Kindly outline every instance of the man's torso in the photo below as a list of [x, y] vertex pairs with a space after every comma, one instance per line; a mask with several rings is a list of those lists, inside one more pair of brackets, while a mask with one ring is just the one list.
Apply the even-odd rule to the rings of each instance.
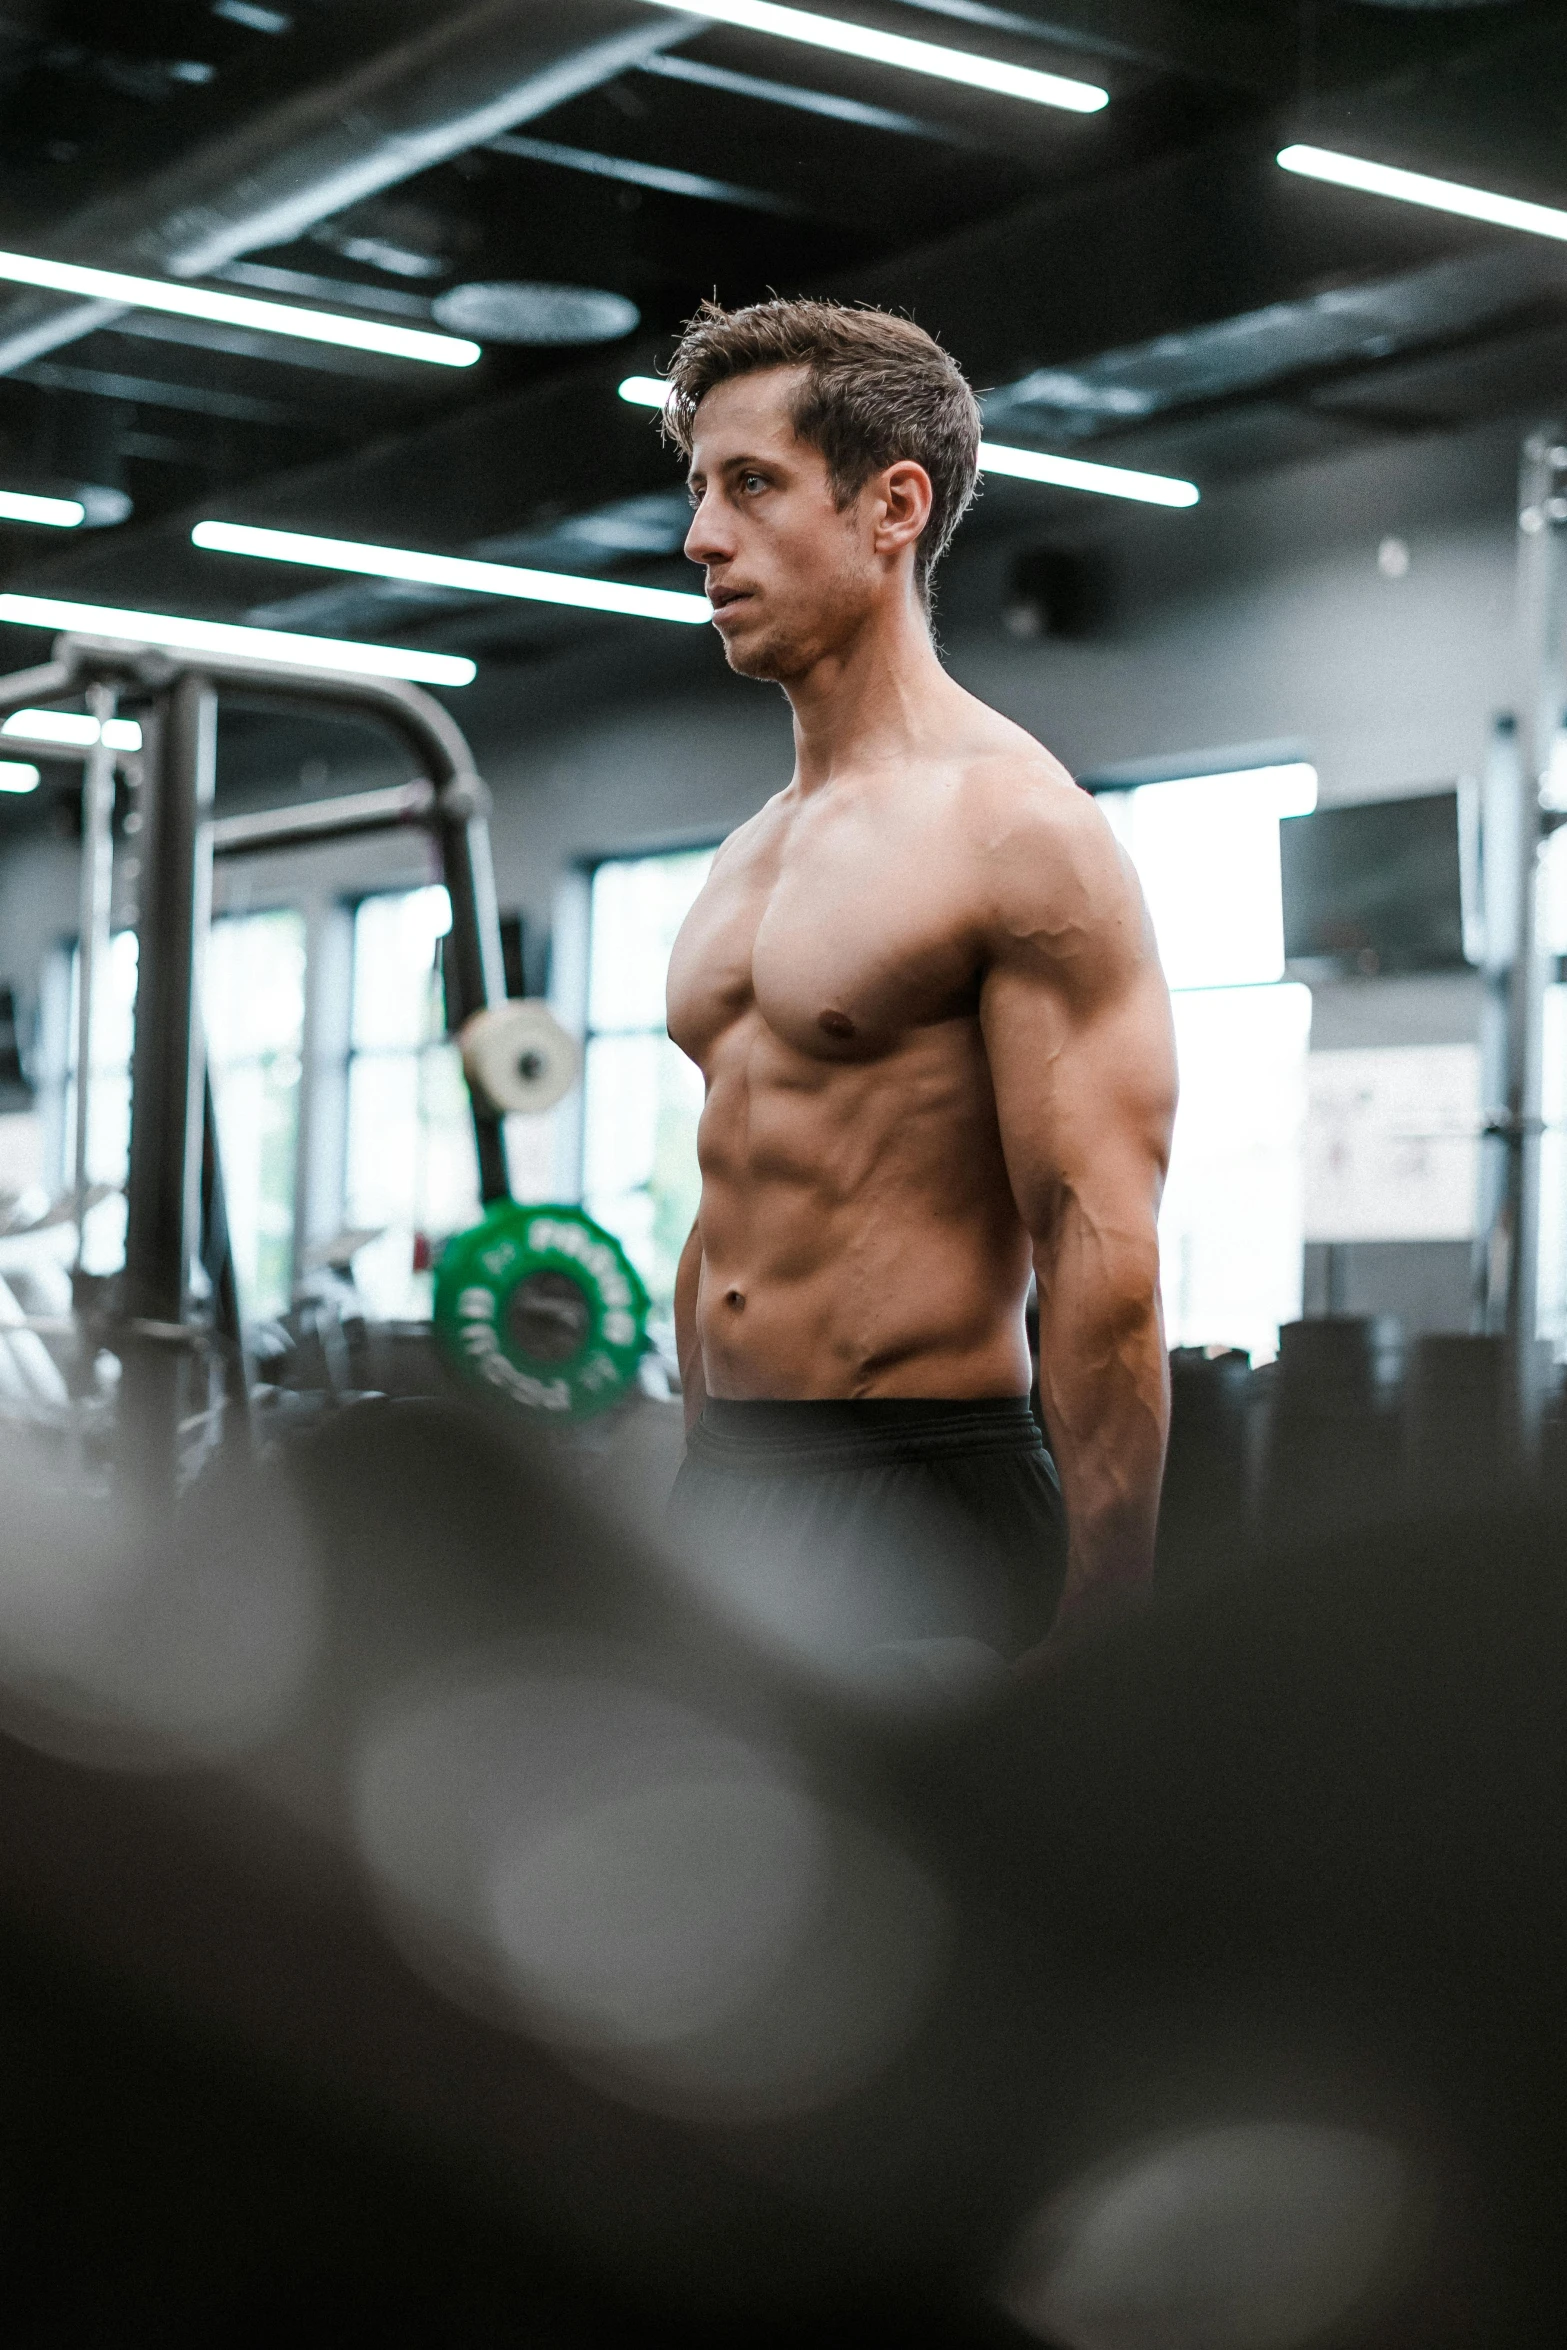
[[[1008, 1181], [980, 1018], [985, 959], [983, 896], [968, 765], [954, 758], [782, 793], [727, 843], [674, 949], [669, 978], [669, 1033], [703, 1070], [708, 1092], [700, 1128], [702, 1277], [697, 1316], [709, 1392], [726, 1397], [1018, 1395], [1030, 1381], [1021, 1317], [1032, 1253]], [[1029, 744], [1039, 764], [1019, 766], [1016, 791], [1061, 790], [1068, 781]]]

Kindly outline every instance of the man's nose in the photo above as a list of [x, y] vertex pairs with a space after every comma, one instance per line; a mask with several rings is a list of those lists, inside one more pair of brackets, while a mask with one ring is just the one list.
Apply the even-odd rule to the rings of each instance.
[[729, 534], [724, 527], [724, 509], [709, 491], [699, 500], [684, 545], [684, 552], [692, 562], [707, 565], [724, 560], [733, 552]]

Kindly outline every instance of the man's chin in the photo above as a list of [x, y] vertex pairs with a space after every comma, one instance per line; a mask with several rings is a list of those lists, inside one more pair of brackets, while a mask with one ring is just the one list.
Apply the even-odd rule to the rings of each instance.
[[737, 674], [762, 682], [785, 682], [798, 671], [799, 664], [793, 657], [793, 649], [765, 630], [754, 633], [742, 632], [723, 636], [727, 665]]

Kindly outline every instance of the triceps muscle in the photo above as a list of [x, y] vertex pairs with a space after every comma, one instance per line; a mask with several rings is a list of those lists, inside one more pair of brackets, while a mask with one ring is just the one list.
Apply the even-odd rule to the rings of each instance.
[[1174, 1110], [1175, 1071], [1168, 997], [1151, 953], [1074, 999], [1043, 969], [996, 970], [987, 983], [983, 1017], [1005, 1153], [1016, 1204], [1033, 1243], [1039, 1294], [1042, 1401], [1063, 1480], [1076, 1582], [1133, 1578], [1149, 1571], [1168, 1416], [1168, 1378], [1159, 1301], [1157, 1220]]

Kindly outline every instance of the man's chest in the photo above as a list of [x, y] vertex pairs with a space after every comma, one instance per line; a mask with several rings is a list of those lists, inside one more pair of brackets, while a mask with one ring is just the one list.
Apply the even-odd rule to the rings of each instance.
[[754, 1007], [781, 1038], [805, 1054], [830, 1060], [870, 1058], [890, 1050], [907, 1031], [973, 1008], [978, 973], [973, 908], [961, 851], [939, 817], [904, 812], [891, 821], [855, 811], [819, 821], [767, 824], [721, 859], [678, 938], [669, 973], [670, 1034], [696, 1060], [705, 1062], [725, 1032]]

